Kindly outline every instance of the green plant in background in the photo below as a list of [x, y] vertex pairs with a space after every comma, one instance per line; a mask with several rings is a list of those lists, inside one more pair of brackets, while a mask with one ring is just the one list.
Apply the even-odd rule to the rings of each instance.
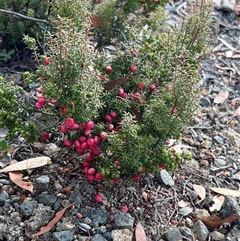
[[[47, 26], [45, 24], [15, 17], [12, 13], [12, 15], [0, 12], [0, 28], [1, 30], [0, 34], [2, 38], [2, 45], [6, 47], [6, 48], [10, 48], [18, 43], [20, 43], [24, 34], [27, 34], [40, 40], [42, 39], [43, 33], [42, 28], [46, 30]], [[40, 2], [35, 0], [0, 0], [0, 9], [11, 11], [21, 14], [27, 17], [33, 17], [41, 19], [47, 19], [48, 15], [49, 4], [49, 0], [44, 0]]]
[[12, 56], [15, 52], [15, 50], [13, 49], [9, 51], [6, 50], [6, 49], [2, 49], [4, 50], [0, 51], [0, 62], [2, 59], [5, 63], [6, 62], [11, 59]]
[[13, 148], [9, 145], [8, 145], [7, 141], [3, 140], [0, 140], [0, 160], [4, 160], [3, 161], [8, 163], [11, 159], [11, 155], [10, 152], [12, 149]]

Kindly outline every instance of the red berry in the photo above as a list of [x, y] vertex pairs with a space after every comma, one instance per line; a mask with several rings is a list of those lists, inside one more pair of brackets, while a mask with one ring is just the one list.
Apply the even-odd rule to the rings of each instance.
[[88, 146], [93, 146], [91, 145], [95, 144], [94, 139], [92, 138], [88, 138], [87, 141]]
[[148, 195], [147, 197], [148, 201], [151, 201], [155, 199], [153, 195]]
[[[90, 166], [90, 163], [86, 161], [85, 160], [82, 164], [83, 168], [84, 166], [84, 172], [86, 175], [88, 170]], [[87, 169], [85, 169], [87, 166], [88, 168]]]
[[44, 134], [40, 135], [39, 139], [43, 141], [48, 140], [50, 139], [51, 135], [50, 133], [42, 133]]
[[130, 51], [132, 55], [137, 55], [138, 54], [138, 50], [137, 49], [133, 49]]
[[75, 123], [74, 125], [73, 123], [73, 127], [72, 125], [70, 129], [73, 130], [78, 130], [79, 129], [79, 125]]
[[108, 138], [108, 137], [107, 133], [102, 131], [101, 133], [100, 131], [99, 138], [103, 140], [109, 139]]
[[137, 71], [137, 66], [133, 65], [130, 69], [131, 72], [134, 73]]
[[81, 149], [85, 150], [89, 147], [88, 146], [87, 142], [83, 142], [81, 145]]
[[107, 130], [111, 132], [112, 130], [113, 132], [114, 126], [113, 124], [109, 124], [107, 128]]
[[119, 88], [118, 93], [119, 96], [123, 95], [125, 93], [123, 88]]
[[152, 84], [152, 85], [149, 86], [149, 90], [152, 91], [154, 91], [156, 88], [156, 86]]
[[59, 111], [64, 115], [68, 114], [67, 113], [67, 107], [65, 106], [61, 106]]
[[93, 168], [89, 168], [87, 174], [90, 175], [94, 175], [95, 173], [95, 169]]
[[91, 132], [92, 131], [87, 129], [85, 130], [84, 131], [84, 135], [89, 136]]
[[96, 202], [102, 202], [102, 198], [103, 199], [101, 195], [100, 194], [96, 194], [94, 198]]
[[153, 205], [149, 204], [148, 204], [144, 207], [148, 210], [151, 210], [153, 207]]
[[112, 119], [114, 119], [118, 116], [117, 115], [115, 111], [111, 111], [109, 114]]
[[95, 179], [95, 175], [87, 175], [87, 179], [89, 182], [93, 182]]
[[113, 122], [112, 121], [112, 117], [109, 115], [105, 115], [104, 118], [105, 121], [109, 123]]
[[111, 73], [113, 71], [111, 66], [107, 66], [106, 69], [105, 69], [107, 73]]
[[37, 88], [36, 91], [40, 94], [44, 93], [43, 92], [41, 88]]
[[121, 211], [125, 213], [127, 213], [129, 210], [127, 206], [125, 205], [121, 207]]
[[88, 121], [86, 124], [85, 129], [86, 129], [90, 130], [94, 128], [94, 122], [92, 121]]
[[84, 136], [80, 136], [79, 138], [80, 142], [85, 142], [87, 138]]
[[70, 128], [75, 124], [74, 119], [72, 118], [67, 118], [65, 122], [66, 126]]
[[99, 148], [95, 148], [94, 150], [91, 150], [91, 153], [95, 156], [99, 156], [101, 152]]
[[68, 133], [68, 130], [65, 125], [61, 125], [60, 127], [60, 131], [64, 134]]
[[133, 175], [132, 175], [131, 179], [136, 182], [137, 181], [141, 180], [140, 179], [140, 176], [136, 174], [135, 174]]
[[100, 78], [101, 81], [105, 81], [106, 79], [105, 75], [101, 75]]
[[85, 150], [84, 150], [81, 148], [76, 148], [76, 152], [79, 154], [83, 154]]
[[82, 124], [81, 122], [81, 126], [84, 130], [86, 127], [86, 123], [83, 122]]
[[42, 109], [43, 106], [38, 102], [35, 103], [35, 108], [38, 109]]
[[177, 220], [176, 219], [172, 219], [171, 222], [172, 225], [176, 225], [177, 224]]
[[85, 160], [89, 162], [93, 161], [93, 156], [91, 155], [89, 155], [85, 157]]
[[44, 64], [47, 65], [51, 64], [50, 63], [49, 57], [48, 59], [47, 56], [44, 60]]
[[40, 103], [42, 105], [46, 104], [46, 101], [44, 97], [40, 97], [39, 99], [38, 97], [38, 103]]
[[66, 139], [66, 141], [65, 139], [63, 143], [65, 145], [63, 146], [70, 147], [74, 144], [71, 142], [71, 141]]
[[96, 173], [95, 176], [95, 180], [100, 181], [101, 181], [103, 177], [101, 173]]
[[116, 184], [119, 180], [119, 178], [115, 178], [112, 180], [112, 184]]
[[57, 99], [51, 99], [50, 102], [53, 106], [54, 105], [57, 103]]
[[137, 89], [139, 90], [143, 90], [144, 89], [144, 85], [140, 83], [140, 84], [137, 85]]
[[81, 144], [79, 140], [75, 140], [74, 143], [74, 144], [76, 148], [77, 149], [81, 148]]
[[98, 136], [94, 136], [93, 138], [96, 145], [97, 143], [97, 146], [100, 142], [100, 140]]

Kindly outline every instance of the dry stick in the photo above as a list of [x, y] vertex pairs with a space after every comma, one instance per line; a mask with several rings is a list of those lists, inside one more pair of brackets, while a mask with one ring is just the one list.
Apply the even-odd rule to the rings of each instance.
[[48, 20], [39, 19], [31, 17], [26, 16], [16, 12], [2, 9], [0, 9], [0, 12], [11, 15], [14, 17], [15, 17], [27, 20], [36, 22], [40, 22], [45, 23], [45, 24], [50, 25], [50, 22], [46, 21]]

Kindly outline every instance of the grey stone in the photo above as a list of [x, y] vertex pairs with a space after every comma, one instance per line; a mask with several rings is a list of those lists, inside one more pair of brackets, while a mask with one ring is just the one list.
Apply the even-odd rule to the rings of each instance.
[[108, 211], [104, 209], [98, 209], [90, 207], [85, 207], [87, 208], [81, 208], [80, 211], [83, 216], [86, 217], [90, 218], [94, 223], [97, 223], [101, 225], [106, 223], [109, 216], [110, 215]]
[[116, 228], [119, 229], [126, 228], [130, 230], [133, 230], [134, 221], [135, 219], [128, 213], [124, 213], [121, 211], [117, 211], [115, 215], [115, 219], [114, 217]]
[[220, 211], [219, 215], [224, 218], [226, 218], [232, 215], [233, 214], [240, 215], [240, 207], [238, 202], [236, 198], [236, 197], [228, 195], [226, 195], [224, 201], [224, 202]]
[[50, 144], [46, 144], [43, 151], [43, 154], [52, 158], [53, 158], [57, 157], [61, 149], [61, 148], [57, 146], [57, 145], [53, 143], [48, 143]]
[[179, 214], [183, 216], [184, 217], [188, 216], [189, 214], [193, 212], [193, 208], [191, 207], [184, 207], [179, 209]]
[[47, 206], [51, 206], [56, 202], [57, 198], [58, 197], [48, 194], [38, 194], [40, 195], [36, 196], [36, 201], [43, 204]]
[[237, 173], [232, 176], [232, 178], [235, 180], [240, 181], [240, 172]]
[[69, 197], [69, 199], [70, 203], [74, 203], [74, 205], [76, 208], [80, 208], [82, 200], [82, 195], [77, 191], [75, 191], [71, 193]]
[[201, 222], [203, 221], [198, 220], [200, 221], [197, 221], [194, 225], [194, 229], [196, 236], [196, 238], [200, 241], [206, 241], [208, 237], [209, 233], [209, 231], [206, 226]]
[[108, 240], [104, 238], [101, 234], [96, 234], [92, 236], [91, 241], [108, 241]]
[[8, 180], [4, 179], [0, 179], [0, 184], [7, 185], [11, 184], [10, 183]]
[[192, 237], [192, 233], [190, 228], [184, 227], [180, 227], [179, 230], [182, 235], [187, 238], [191, 238]]
[[217, 231], [212, 231], [214, 232], [211, 232], [210, 236], [212, 241], [218, 241], [225, 240], [225, 235]]
[[38, 232], [41, 227], [47, 225], [54, 216], [54, 212], [52, 211], [50, 207], [39, 204], [37, 208], [34, 209], [34, 212], [32, 216], [31, 215], [25, 227], [25, 233], [26, 233], [28, 237], [30, 237], [37, 232]]
[[111, 236], [113, 241], [132, 241], [132, 239], [133, 233], [128, 229], [116, 229], [111, 232]]
[[31, 216], [33, 214], [34, 210], [37, 206], [38, 205], [37, 202], [33, 201], [27, 201], [23, 202], [20, 206], [20, 213], [21, 213], [25, 216]]
[[160, 171], [158, 177], [159, 182], [160, 182], [166, 185], [167, 186], [174, 186], [174, 181], [169, 173], [164, 169]]
[[207, 107], [211, 106], [211, 102], [209, 98], [207, 97], [202, 97], [200, 100], [200, 105], [203, 107]]
[[12, 208], [11, 204], [10, 204], [6, 202], [5, 202], [2, 208], [2, 209], [6, 214], [10, 214], [12, 210]]
[[54, 232], [53, 235], [54, 240], [59, 241], [72, 241], [74, 238], [73, 233], [67, 230], [66, 231]]
[[224, 139], [220, 136], [216, 135], [216, 137], [215, 135], [213, 139], [219, 144], [224, 144]]
[[234, 4], [230, 2], [227, 0], [214, 0], [213, 2], [215, 7], [219, 10], [232, 11], [234, 10]]
[[41, 176], [37, 178], [36, 179], [36, 189], [41, 190], [41, 191], [44, 190], [48, 190], [50, 181], [50, 178], [48, 176], [44, 175], [42, 176]]
[[165, 237], [167, 241], [179, 241], [183, 239], [181, 238], [183, 238], [181, 233], [180, 232], [178, 228], [175, 228], [171, 229], [167, 231], [164, 233], [164, 237]]
[[226, 161], [224, 159], [218, 158], [217, 159], [216, 158], [214, 162], [217, 167], [221, 167], [226, 166]]
[[4, 204], [8, 199], [9, 198], [9, 194], [4, 190], [0, 193], [0, 204]]
[[113, 241], [112, 240], [111, 232], [106, 232], [102, 234], [103, 237], [109, 241]]

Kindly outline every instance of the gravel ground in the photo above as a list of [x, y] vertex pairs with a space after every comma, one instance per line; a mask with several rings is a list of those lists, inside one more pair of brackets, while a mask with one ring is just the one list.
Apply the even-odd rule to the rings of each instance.
[[[15, 143], [18, 148], [13, 157], [18, 160], [44, 155], [51, 156], [51, 165], [40, 167], [24, 174], [24, 179], [34, 183], [34, 190], [32, 194], [20, 188], [10, 181], [8, 174], [0, 173], [0, 240], [14, 241], [19, 240], [69, 241], [74, 240], [84, 241], [88, 240], [97, 241], [128, 241], [135, 240], [136, 223], [140, 222], [145, 231], [148, 241], [163, 240], [171, 241], [184, 240], [229, 240], [234, 241], [240, 240], [240, 205], [239, 200], [240, 162], [239, 155], [240, 137], [239, 112], [240, 72], [239, 56], [240, 30], [239, 19], [234, 12], [231, 4], [226, 1], [224, 6], [219, 6], [219, 10], [214, 11], [216, 22], [213, 27], [213, 53], [210, 58], [200, 64], [200, 71], [202, 78], [199, 87], [201, 94], [198, 108], [195, 113], [193, 120], [186, 129], [182, 139], [182, 144], [189, 146], [193, 156], [193, 160], [181, 163], [177, 169], [171, 173], [164, 170], [151, 177], [144, 177], [136, 182], [125, 182], [121, 181], [113, 185], [107, 185], [103, 183], [90, 183], [86, 181], [78, 161], [78, 157], [68, 149], [60, 148], [54, 143], [35, 143], [30, 147], [23, 144]], [[58, 212], [73, 203], [51, 230], [36, 238], [35, 234], [52, 220]], [[17, 83], [21, 78], [21, 73], [8, 68], [1, 68], [0, 71]], [[175, 15], [179, 17], [184, 11], [184, 6], [179, 5], [168, 16]], [[103, 201], [99, 203], [94, 200], [95, 194], [99, 194], [103, 197]], [[213, 187], [226, 189], [224, 193], [213, 191]], [[228, 218], [238, 214], [234, 220]], [[123, 212], [126, 205], [129, 212]], [[212, 219], [213, 223], [203, 221]], [[219, 215], [217, 220], [214, 215]]]

